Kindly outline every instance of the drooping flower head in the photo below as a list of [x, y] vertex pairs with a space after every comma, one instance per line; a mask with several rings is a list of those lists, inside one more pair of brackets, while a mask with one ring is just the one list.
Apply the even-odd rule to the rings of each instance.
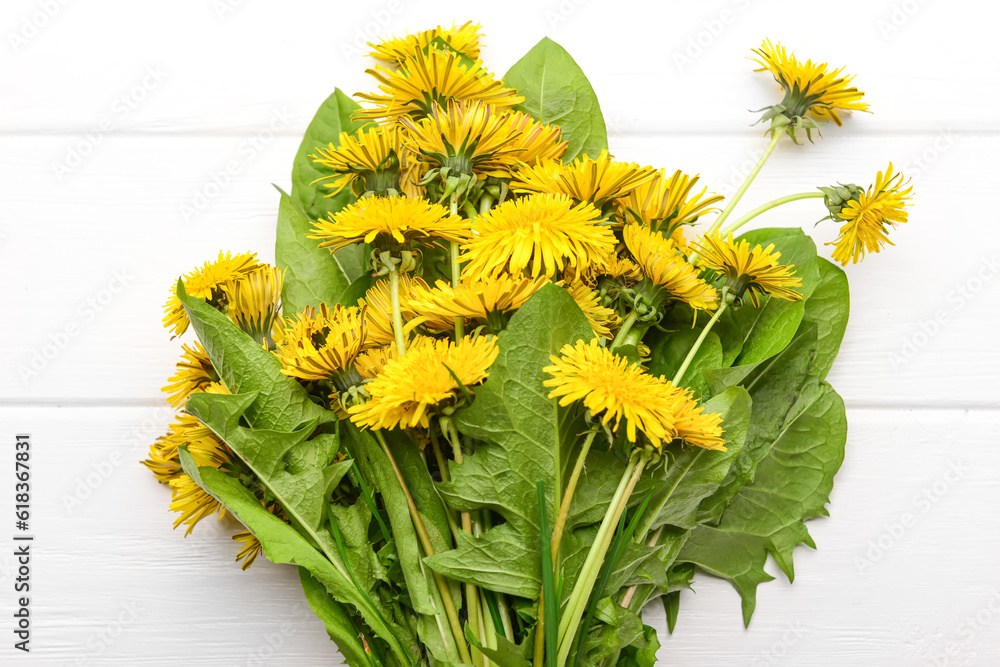
[[713, 206], [724, 199], [721, 195], [706, 195], [708, 188], [702, 188], [700, 192], [692, 194], [693, 189], [699, 180], [698, 176], [691, 177], [678, 170], [671, 177], [667, 178], [665, 170], [659, 170], [655, 178], [637, 187], [621, 200], [621, 206], [624, 210], [623, 218], [630, 218], [636, 222], [645, 225], [669, 238], [680, 226], [692, 224], [703, 214], [712, 210]]
[[229, 304], [228, 313], [232, 321], [259, 344], [273, 350], [275, 343], [273, 333], [277, 321], [280, 317], [280, 308], [284, 271], [279, 268], [265, 265], [226, 285]]
[[827, 195], [825, 201], [833, 219], [843, 222], [838, 238], [831, 245], [835, 245], [833, 259], [845, 266], [848, 262], [856, 263], [864, 259], [866, 252], [878, 253], [885, 244], [893, 245], [888, 236], [889, 229], [908, 221], [908, 213], [905, 209], [912, 197], [912, 187], [905, 187], [903, 173], [893, 173], [893, 166], [891, 162], [885, 172], [878, 172], [875, 182], [865, 191], [857, 186], [851, 185], [832, 188], [819, 188]]
[[544, 285], [549, 282], [547, 277], [514, 276], [504, 273], [489, 278], [467, 277], [455, 287], [444, 281], [438, 281], [433, 288], [426, 287], [415, 289], [411, 295], [410, 308], [426, 317], [424, 324], [427, 329], [437, 332], [454, 331], [456, 318], [462, 318], [469, 329], [486, 324], [492, 333], [497, 333], [505, 327], [508, 315], [519, 308]]
[[464, 394], [462, 386], [468, 391], [487, 378], [489, 368], [499, 352], [494, 339], [485, 337], [471, 338], [467, 337], [456, 343], [449, 340], [440, 340], [411, 346], [405, 355], [390, 360], [366, 387], [371, 399], [362, 404], [348, 408], [353, 423], [363, 427], [378, 429], [429, 427], [429, 416], [440, 409], [451, 405]]
[[345, 307], [338, 305], [331, 307], [324, 303], [317, 308], [309, 307], [286, 321], [284, 337], [274, 353], [282, 363], [284, 374], [302, 380], [336, 380], [351, 367], [353, 360], [368, 342], [363, 310], [355, 307]]
[[705, 268], [721, 273], [726, 279], [731, 294], [738, 299], [747, 293], [755, 307], [759, 306], [758, 294], [765, 294], [772, 297], [795, 301], [803, 298], [800, 292], [792, 288], [801, 286], [801, 279], [794, 276], [794, 265], [778, 265], [781, 253], [775, 251], [773, 243], [764, 248], [758, 244], [752, 248], [747, 240], [733, 241], [732, 233], [725, 239], [719, 231], [702, 237], [698, 243], [699, 260]]
[[401, 161], [401, 134], [397, 125], [363, 128], [355, 134], [340, 133], [337, 146], [331, 143], [326, 147], [317, 147], [309, 157], [316, 163], [332, 171], [331, 175], [320, 178], [319, 181], [329, 181], [325, 186], [334, 190], [328, 196], [333, 196], [349, 186], [356, 197], [369, 192], [383, 196], [401, 191], [400, 179], [402, 166]]
[[697, 269], [689, 263], [673, 242], [648, 228], [635, 223], [629, 223], [624, 227], [623, 236], [626, 245], [648, 282], [664, 297], [684, 302], [696, 310], [714, 310], [718, 304], [718, 291], [699, 277]]
[[162, 391], [168, 394], [168, 403], [174, 407], [179, 407], [184, 404], [191, 393], [203, 390], [206, 386], [219, 381], [219, 377], [202, 345], [196, 341], [193, 346], [183, 345], [181, 359], [177, 362], [175, 374], [169, 378], [167, 385], [163, 387]]
[[434, 42], [441, 40], [450, 48], [474, 60], [479, 59], [480, 47], [479, 43], [481, 26], [470, 21], [458, 26], [445, 28], [441, 26], [402, 37], [389, 37], [378, 43], [368, 43], [374, 50], [369, 56], [382, 60], [393, 62], [399, 65], [414, 57], [418, 51], [424, 51]]
[[713, 449], [725, 449], [718, 415], [704, 415], [691, 398], [691, 391], [675, 386], [664, 378], [651, 375], [635, 364], [605, 348], [596, 339], [589, 342], [579, 341], [574, 345], [565, 345], [558, 356], [550, 357], [552, 365], [542, 369], [552, 377], [544, 382], [544, 386], [552, 388], [549, 398], [559, 398], [559, 405], [566, 406], [579, 400], [596, 419], [616, 433], [624, 419], [628, 442], [637, 443], [637, 434], [642, 433], [652, 446], [658, 449], [680, 438], [685, 444]]
[[786, 131], [795, 140], [795, 130], [805, 129], [808, 135], [819, 125], [810, 121], [810, 117], [823, 121], [831, 118], [838, 126], [842, 124], [838, 111], [869, 111], [869, 105], [860, 101], [865, 94], [850, 84], [855, 77], [842, 75], [844, 67], [830, 72], [826, 63], [814, 63], [810, 60], [802, 63], [782, 46], [765, 39], [760, 48], [752, 50], [757, 57], [750, 58], [762, 66], [754, 71], [770, 71], [784, 91], [784, 98], [780, 104], [769, 107], [762, 120], [772, 122], [771, 131]]
[[372, 243], [377, 250], [391, 250], [414, 243], [441, 245], [441, 241], [462, 242], [468, 238], [470, 231], [469, 221], [451, 213], [444, 207], [423, 199], [399, 196], [391, 197], [367, 197], [360, 199], [336, 213], [328, 214], [328, 219], [315, 222], [308, 238], [320, 240], [320, 247], [329, 248], [331, 252], [355, 243]]
[[416, 51], [413, 57], [403, 62], [398, 70], [391, 70], [381, 66], [366, 71], [378, 81], [382, 94], [356, 94], [374, 106], [355, 112], [354, 118], [373, 121], [392, 120], [408, 114], [417, 119], [430, 115], [434, 105], [446, 108], [449, 99], [486, 102], [496, 110], [506, 110], [525, 100], [515, 90], [504, 86], [503, 82], [495, 79], [479, 61], [469, 65], [463, 64], [461, 54], [432, 47]]
[[642, 167], [634, 163], [615, 161], [605, 149], [596, 160], [586, 156], [578, 158], [568, 165], [552, 159], [542, 161], [533, 166], [528, 166], [515, 174], [511, 187], [514, 192], [562, 194], [581, 202], [589, 202], [599, 209], [603, 209], [604, 205], [616, 198], [624, 197], [637, 187], [654, 179], [657, 173], [652, 167]]
[[462, 261], [467, 261], [466, 273], [485, 277], [505, 271], [515, 275], [523, 272], [533, 277], [543, 276], [554, 277], [568, 266], [580, 270], [595, 261], [602, 261], [614, 251], [616, 240], [610, 227], [601, 222], [599, 212], [589, 203], [575, 203], [565, 195], [538, 194], [507, 201], [478, 218], [475, 227], [476, 236], [463, 246]]
[[[183, 284], [188, 295], [204, 300], [214, 307], [222, 309], [227, 305], [225, 286], [232, 281], [240, 279], [252, 271], [262, 266], [258, 261], [255, 253], [247, 253], [235, 254], [220, 251], [217, 260], [205, 264], [182, 277]], [[190, 323], [183, 305], [176, 293], [176, 283], [171, 287], [171, 294], [164, 306], [165, 314], [163, 320], [164, 327], [178, 336], [186, 331]]]
[[399, 120], [406, 129], [406, 144], [419, 160], [435, 168], [447, 169], [449, 173], [475, 175], [479, 177], [492, 176], [507, 177], [517, 165], [521, 151], [518, 145], [519, 134], [510, 130], [506, 116], [498, 113], [489, 105], [478, 101], [469, 102], [450, 99], [445, 109], [434, 104], [427, 116], [417, 121], [404, 116]]

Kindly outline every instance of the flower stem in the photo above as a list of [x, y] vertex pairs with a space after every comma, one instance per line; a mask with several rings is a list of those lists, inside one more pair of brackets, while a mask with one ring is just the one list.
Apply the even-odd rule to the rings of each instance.
[[[432, 556], [436, 553], [430, 541], [429, 535], [398, 465], [385, 438], [379, 430], [372, 430], [392, 468], [398, 484], [404, 495], [414, 528], [426, 556]], [[471, 656], [462, 631], [462, 627], [448, 585], [443, 576], [435, 571], [434, 575], [453, 638], [462, 660], [471, 664]]]
[[713, 316], [706, 325], [686, 356], [677, 372], [672, 380], [672, 384], [677, 386], [683, 377], [703, 342], [714, 325], [719, 319], [728, 306], [726, 299], [727, 292], [724, 287], [721, 297], [721, 304]]
[[[776, 147], [783, 133], [775, 132], [770, 142], [761, 157], [751, 171], [740, 187], [730, 200], [725, 208], [708, 229], [706, 234], [712, 233], [721, 227], [724, 221], [726, 220], [754, 180]], [[688, 257], [689, 262], [694, 263], [697, 256], [697, 252], [692, 252]]]
[[822, 198], [826, 196], [824, 193], [817, 191], [800, 193], [778, 198], [764, 204], [724, 228], [721, 232], [724, 236], [731, 232], [735, 231], [754, 218], [767, 211], [783, 204], [799, 200], [813, 198]]
[[624, 341], [637, 320], [637, 316], [634, 310], [626, 318], [623, 322], [621, 327], [618, 333], [614, 339], [609, 349], [613, 351], [616, 348], [624, 344]]
[[596, 428], [589, 432], [578, 455], [575, 465], [563, 496], [558, 516], [553, 531], [551, 543], [551, 550], [554, 562], [558, 562], [558, 553], [562, 535], [568, 515], [570, 505], [589, 450], [597, 432]]
[[613, 538], [615, 530], [626, 507], [632, 492], [649, 457], [641, 455], [631, 458], [596, 536], [562, 615], [558, 635], [558, 667], [565, 665], [584, 611], [600, 571], [601, 565]]
[[402, 356], [406, 356], [406, 343], [399, 296], [399, 285], [400, 279], [397, 267], [389, 270], [390, 280], [390, 294], [392, 313], [394, 334], [398, 353]]
[[[454, 241], [450, 243], [450, 263], [451, 269], [452, 287], [457, 288], [461, 279], [461, 266], [459, 260], [459, 245]], [[455, 317], [455, 338], [456, 342], [462, 339], [465, 335], [464, 328], [464, 319], [461, 317]], [[453, 198], [450, 206], [452, 215], [458, 215], [458, 210], [457, 200]]]

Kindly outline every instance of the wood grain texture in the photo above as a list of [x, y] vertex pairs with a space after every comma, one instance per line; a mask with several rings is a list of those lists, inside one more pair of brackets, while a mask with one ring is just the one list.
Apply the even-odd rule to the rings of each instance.
[[[661, 630], [663, 665], [986, 666], [1000, 662], [1000, 579], [996, 574], [1000, 395], [998, 222], [993, 206], [1000, 169], [1000, 47], [994, 34], [1000, 8], [995, 2], [846, 1], [823, 7], [783, 1], [516, 0], [500, 3], [378, 1], [349, 3], [180, 0], [158, 6], [115, 0], [81, 3], [8, 0], [0, 12], [0, 109], [0, 273], [6, 328], [0, 351], [0, 433], [31, 432], [35, 443], [34, 650], [29, 659], [0, 643], [0, 665], [334, 665], [340, 662], [321, 625], [305, 607], [294, 570], [262, 561], [245, 573], [234, 563], [233, 522], [204, 522], [188, 540], [171, 528], [167, 493], [137, 463], [171, 417], [159, 392], [180, 349], [159, 324], [167, 288], [179, 275], [224, 249], [253, 250], [272, 261], [277, 195], [270, 182], [288, 188], [291, 160], [313, 111], [336, 85], [348, 92], [372, 89], [361, 39], [472, 18], [485, 25], [487, 65], [501, 74], [545, 34], [564, 45], [588, 74], [602, 102], [613, 153], [623, 159], [699, 173], [709, 189], [731, 195], [764, 146], [751, 110], [773, 102], [776, 85], [744, 58], [765, 36], [781, 40], [800, 55], [847, 66], [875, 110], [828, 129], [815, 145], [782, 144], [740, 207], [744, 210], [781, 195], [843, 180], [866, 184], [891, 160], [913, 179], [916, 195], [910, 223], [892, 234], [897, 246], [850, 269], [852, 321], [830, 380], [848, 402], [848, 455], [832, 497], [831, 516], [809, 524], [819, 550], [796, 550], [796, 583], [779, 579], [761, 587], [751, 629], [743, 630], [737, 595], [726, 582], [703, 577], [684, 599], [675, 636], [665, 637], [662, 612], [653, 608], [646, 619]], [[758, 226], [803, 226], [822, 244], [836, 233], [813, 202], [799, 202], [761, 217]], [[13, 559], [4, 547], [0, 571], [0, 619], [11, 617]], [[11, 476], [0, 473], [0, 517], [11, 509]]]

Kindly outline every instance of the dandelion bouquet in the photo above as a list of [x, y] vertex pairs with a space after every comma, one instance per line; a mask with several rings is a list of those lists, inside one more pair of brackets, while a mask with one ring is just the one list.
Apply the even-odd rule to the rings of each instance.
[[167, 303], [164, 325], [176, 335], [195, 331], [166, 390], [179, 411], [176, 423], [153, 445], [147, 467], [172, 490], [178, 527], [229, 512], [246, 527], [236, 538], [244, 569], [262, 552], [274, 563], [295, 564], [309, 604], [351, 665], [471, 664], [479, 666], [652, 665], [660, 642], [640, 613], [650, 603], [662, 604], [673, 632], [683, 594], [698, 571], [733, 581], [749, 623], [768, 553], [791, 579], [795, 545], [814, 545], [803, 522], [823, 514], [847, 437], [843, 402], [826, 380], [845, 331], [849, 307], [847, 279], [799, 228], [767, 228], [734, 235], [747, 221], [791, 200], [822, 198], [827, 219], [840, 226], [832, 257], [843, 265], [882, 249], [890, 229], [905, 220], [910, 191], [890, 165], [869, 188], [841, 184], [783, 197], [737, 218], [730, 214], [782, 137], [797, 142], [846, 111], [868, 110], [850, 78], [765, 41], [753, 58], [779, 82], [785, 97], [762, 115], [771, 141], [756, 168], [726, 205], [691, 176], [612, 159], [596, 95], [570, 55], [544, 39], [499, 80], [479, 60], [479, 26], [467, 24], [374, 43], [376, 94], [330, 95], [309, 127], [293, 166], [291, 194], [280, 193], [275, 267], [249, 254], [224, 253], [179, 279]]

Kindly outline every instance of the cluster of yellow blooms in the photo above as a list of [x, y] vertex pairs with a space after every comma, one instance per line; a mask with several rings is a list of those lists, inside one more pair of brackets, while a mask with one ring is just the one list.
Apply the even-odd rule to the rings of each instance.
[[[561, 162], [567, 147], [558, 126], [541, 123], [515, 108], [524, 99], [485, 69], [479, 58], [479, 26], [467, 24], [373, 44], [379, 64], [368, 72], [378, 81], [378, 93], [357, 95], [366, 105], [355, 116], [369, 125], [316, 150], [311, 157], [329, 173], [323, 183], [334, 194], [348, 188], [357, 199], [313, 225], [310, 237], [332, 253], [354, 244], [368, 244], [375, 281], [356, 305], [323, 304], [299, 313], [281, 313], [282, 270], [259, 262], [254, 254], [225, 254], [182, 277], [186, 292], [213, 305], [280, 360], [284, 371], [341, 416], [367, 429], [430, 429], [485, 380], [498, 353], [496, 337], [512, 314], [547, 283], [564, 286], [589, 320], [595, 338], [562, 348], [545, 370], [550, 396], [564, 406], [578, 403], [615, 434], [623, 420], [626, 441], [658, 449], [673, 443], [718, 450], [726, 448], [719, 415], [705, 413], [689, 390], [648, 372], [615, 350], [637, 321], [651, 323], [672, 303], [711, 313], [747, 298], [757, 306], [761, 295], [797, 301], [801, 282], [772, 247], [751, 246], [717, 225], [696, 239], [684, 233], [702, 216], [716, 211], [722, 197], [697, 188], [698, 177], [615, 160], [608, 152]], [[786, 91], [785, 101], [771, 109], [772, 133], [808, 129], [825, 117], [840, 123], [838, 111], [867, 109], [849, 79], [810, 62], [803, 64], [767, 41], [755, 54]], [[910, 192], [890, 167], [867, 191], [854, 187], [825, 193], [831, 216], [843, 224], [833, 257], [845, 264], [882, 249], [888, 228], [906, 221], [905, 205]], [[199, 465], [240, 466], [226, 445], [184, 412], [153, 448], [148, 467], [173, 489], [177, 524], [188, 525], [223, 509], [180, 470], [176, 448], [185, 443]], [[166, 390], [176, 408], [194, 391], [226, 392], [203, 348], [188, 345]], [[173, 293], [165, 306], [164, 326], [178, 336], [189, 324], [183, 305]], [[431, 253], [451, 254], [451, 279], [426, 280]], [[259, 549], [250, 535], [240, 534], [247, 566]]]

